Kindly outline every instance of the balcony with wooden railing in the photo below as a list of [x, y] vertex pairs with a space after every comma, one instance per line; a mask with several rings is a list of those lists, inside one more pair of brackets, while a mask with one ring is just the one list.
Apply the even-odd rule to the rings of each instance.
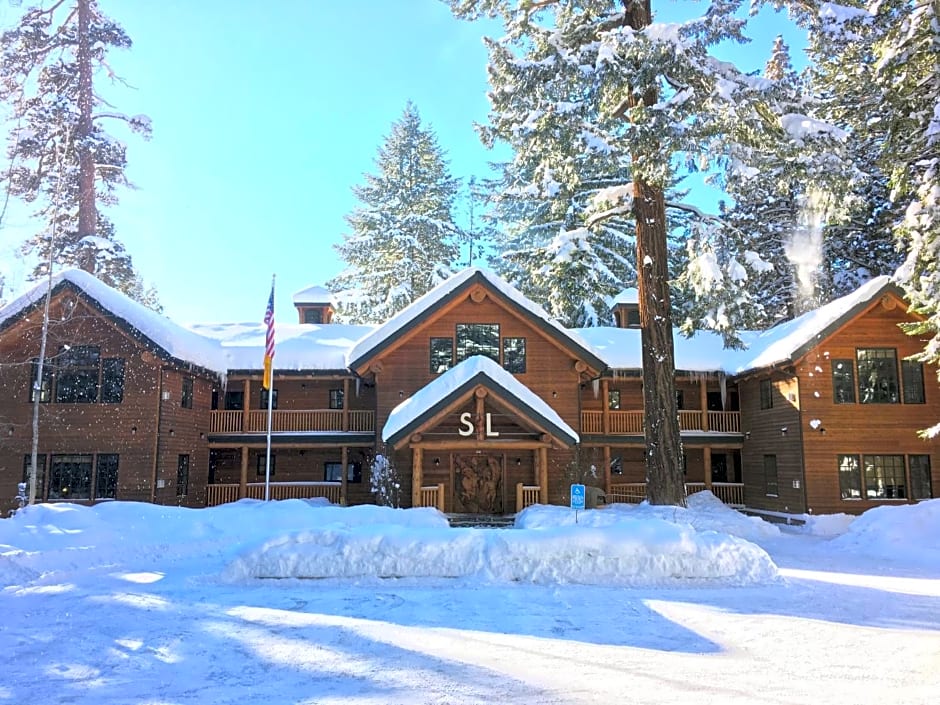
[[[582, 412], [582, 433], [587, 434], [622, 435], [643, 435], [644, 412], [639, 410], [591, 410]], [[740, 411], [719, 411], [679, 410], [679, 424], [681, 432], [702, 432], [740, 434]]]
[[[274, 500], [326, 498], [333, 504], [341, 504], [342, 482], [329, 482], [315, 481], [313, 482], [269, 482], [269, 499]], [[243, 497], [241, 487], [238, 483], [228, 483], [224, 484], [207, 484], [207, 500], [206, 505], [210, 507], [237, 501], [242, 498], [257, 499], [264, 499], [265, 483], [246, 483]]]
[[[708, 489], [727, 506], [737, 508], [744, 507], [744, 483], [712, 482], [709, 488], [704, 482], [686, 482], [685, 486], [686, 496]], [[607, 503], [626, 503], [637, 504], [646, 500], [646, 483], [617, 483], [611, 484], [610, 489], [607, 493]]]
[[[311, 410], [273, 410], [272, 415], [272, 432], [347, 432], [370, 433], [374, 432], [374, 412], [370, 410], [352, 410], [315, 409]], [[228, 434], [247, 433], [265, 433], [267, 429], [267, 410], [262, 410], [210, 411], [210, 433], [224, 433]]]

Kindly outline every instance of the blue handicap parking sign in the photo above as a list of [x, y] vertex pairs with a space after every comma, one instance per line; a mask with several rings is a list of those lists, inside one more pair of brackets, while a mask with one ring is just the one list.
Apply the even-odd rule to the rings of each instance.
[[570, 505], [572, 509], [581, 510], [585, 510], [585, 485], [581, 484], [572, 484], [570, 490]]

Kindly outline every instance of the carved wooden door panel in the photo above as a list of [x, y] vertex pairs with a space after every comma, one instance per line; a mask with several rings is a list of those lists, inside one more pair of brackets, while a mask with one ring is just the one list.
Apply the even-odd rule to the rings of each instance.
[[504, 510], [503, 493], [503, 463], [501, 454], [469, 454], [454, 456], [454, 504], [456, 513], [502, 514]]

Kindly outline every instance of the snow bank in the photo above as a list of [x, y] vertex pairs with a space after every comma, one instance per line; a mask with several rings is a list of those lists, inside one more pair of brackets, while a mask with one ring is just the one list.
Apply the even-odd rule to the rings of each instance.
[[934, 499], [911, 505], [881, 506], [866, 511], [849, 524], [846, 532], [829, 542], [833, 547], [902, 561], [908, 563], [921, 563], [940, 568], [940, 499]]

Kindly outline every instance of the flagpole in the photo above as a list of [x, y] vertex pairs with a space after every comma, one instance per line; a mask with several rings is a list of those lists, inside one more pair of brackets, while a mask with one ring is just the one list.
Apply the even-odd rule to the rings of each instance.
[[[273, 357], [271, 363], [271, 369], [268, 381], [267, 420], [266, 443], [265, 474], [265, 484], [264, 499], [266, 502], [270, 500], [270, 477], [271, 455], [271, 442], [274, 392], [273, 387]], [[272, 290], [271, 297], [273, 302], [275, 279], [276, 275], [272, 275]], [[273, 307], [271, 313], [273, 322]]]

